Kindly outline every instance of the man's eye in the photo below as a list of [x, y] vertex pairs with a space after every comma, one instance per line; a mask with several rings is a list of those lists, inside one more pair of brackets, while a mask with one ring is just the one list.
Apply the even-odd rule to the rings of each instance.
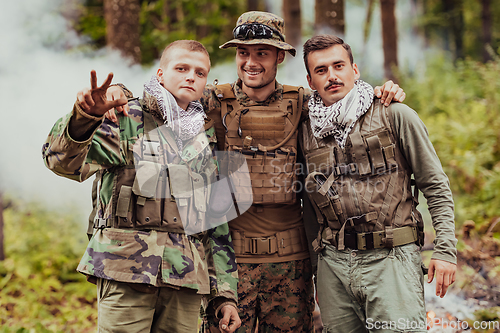
[[205, 77], [205, 73], [203, 72], [198, 72], [197, 75], [202, 78]]
[[186, 69], [182, 67], [178, 67], [177, 70], [179, 71], [183, 71]]

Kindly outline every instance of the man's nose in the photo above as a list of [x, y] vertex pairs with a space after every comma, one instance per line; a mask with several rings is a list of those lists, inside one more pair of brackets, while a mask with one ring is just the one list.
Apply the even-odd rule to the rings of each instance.
[[186, 75], [186, 80], [189, 81], [194, 81], [195, 77], [195, 72], [193, 71], [188, 71]]
[[328, 81], [336, 81], [337, 77], [335, 72], [333, 68], [329, 67], [331, 68], [328, 68]]
[[250, 67], [256, 64], [255, 59], [255, 57], [250, 54], [247, 59], [246, 64], [246, 65]]

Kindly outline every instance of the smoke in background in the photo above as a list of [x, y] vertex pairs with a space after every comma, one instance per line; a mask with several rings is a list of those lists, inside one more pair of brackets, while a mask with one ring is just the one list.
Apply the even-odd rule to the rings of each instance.
[[38, 201], [68, 210], [68, 206], [78, 214], [87, 215], [91, 208], [90, 183], [79, 184], [57, 176], [45, 168], [41, 155], [41, 147], [50, 129], [58, 118], [71, 111], [78, 90], [90, 85], [90, 70], [95, 69], [98, 74], [98, 80], [102, 82], [110, 70], [115, 72], [115, 82], [127, 82], [136, 94], [149, 72], [138, 66], [128, 67], [127, 62], [116, 53], [98, 52], [82, 52], [74, 51], [82, 42], [59, 12], [63, 9], [63, 0], [30, 1], [26, 0], [4, 2], [0, 14], [0, 29], [2, 33], [2, 50], [0, 54], [0, 89], [2, 104], [1, 110], [2, 116], [3, 138], [0, 147], [0, 190], [15, 197], [20, 197], [26, 201]]
[[[41, 1], [17, 0], [3, 2], [0, 13], [1, 49], [0, 56], [0, 87], [3, 136], [0, 148], [0, 190], [14, 197], [22, 197], [26, 202], [39, 201], [53, 208], [70, 209], [84, 218], [91, 209], [91, 181], [81, 184], [57, 176], [45, 168], [41, 155], [41, 148], [51, 127], [58, 118], [71, 111], [77, 91], [90, 85], [90, 70], [95, 69], [98, 75], [98, 84], [102, 83], [108, 72], [115, 72], [114, 82], [124, 82], [136, 96], [141, 96], [143, 84], [154, 74], [158, 63], [147, 69], [137, 65], [132, 66], [116, 52], [107, 50], [89, 51], [84, 45], [85, 40], [74, 32], [62, 13], [69, 17], [76, 0], [47, 0]], [[370, 82], [376, 84], [382, 84], [383, 58], [381, 43], [379, 10], [376, 9], [371, 37], [364, 56], [366, 68], [361, 68], [362, 75], [379, 78], [379, 82]], [[362, 30], [365, 13], [364, 7], [352, 5], [347, 1], [347, 27], [346, 40], [353, 46], [355, 58], [359, 59], [362, 49]], [[409, 17], [409, 3], [405, 5], [398, 5], [398, 22], [400, 26], [400, 60], [402, 64], [408, 63], [410, 53], [414, 56], [422, 53], [414, 50], [419, 46], [411, 39], [405, 17]], [[299, 49], [296, 58], [288, 57], [286, 64], [279, 69], [278, 80], [283, 83], [307, 86], [301, 53]], [[214, 67], [209, 76], [209, 82], [216, 78], [221, 82], [232, 82], [237, 78], [234, 62]], [[302, 5], [306, 23], [313, 20], [313, 6], [303, 1]], [[274, 5], [269, 7], [273, 12], [280, 13], [281, 9]]]

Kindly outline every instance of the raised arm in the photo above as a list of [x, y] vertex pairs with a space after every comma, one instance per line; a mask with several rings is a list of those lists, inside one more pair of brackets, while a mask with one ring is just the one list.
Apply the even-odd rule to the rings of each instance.
[[104, 120], [103, 114], [109, 109], [127, 102], [126, 98], [122, 100], [107, 100], [106, 91], [114, 75], [109, 74], [104, 84], [98, 87], [96, 73], [91, 71], [91, 88], [78, 94], [85, 102], [77, 101], [74, 106], [72, 112], [58, 120], [50, 132], [42, 149], [43, 158], [47, 167], [57, 174], [81, 182], [88, 178], [99, 169], [119, 164], [124, 162], [120, 147], [120, 132], [118, 126]]
[[95, 70], [91, 70], [91, 87], [83, 89], [77, 93], [77, 100], [83, 110], [90, 115], [100, 117], [113, 108], [117, 108], [117, 111], [122, 112], [126, 115], [128, 110], [127, 99], [120, 87], [110, 87], [114, 73], [109, 73], [105, 81], [101, 86], [97, 87], [97, 76]]

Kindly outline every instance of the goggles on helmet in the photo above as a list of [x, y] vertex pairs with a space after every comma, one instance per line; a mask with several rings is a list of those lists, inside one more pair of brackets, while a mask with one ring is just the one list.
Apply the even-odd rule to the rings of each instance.
[[257, 23], [252, 23], [250, 24], [243, 24], [235, 27], [233, 31], [233, 35], [235, 39], [250, 39], [255, 38], [266, 39], [270, 39], [274, 36], [278, 36], [280, 40], [284, 42], [285, 40], [282, 34], [275, 29], [263, 24]]

